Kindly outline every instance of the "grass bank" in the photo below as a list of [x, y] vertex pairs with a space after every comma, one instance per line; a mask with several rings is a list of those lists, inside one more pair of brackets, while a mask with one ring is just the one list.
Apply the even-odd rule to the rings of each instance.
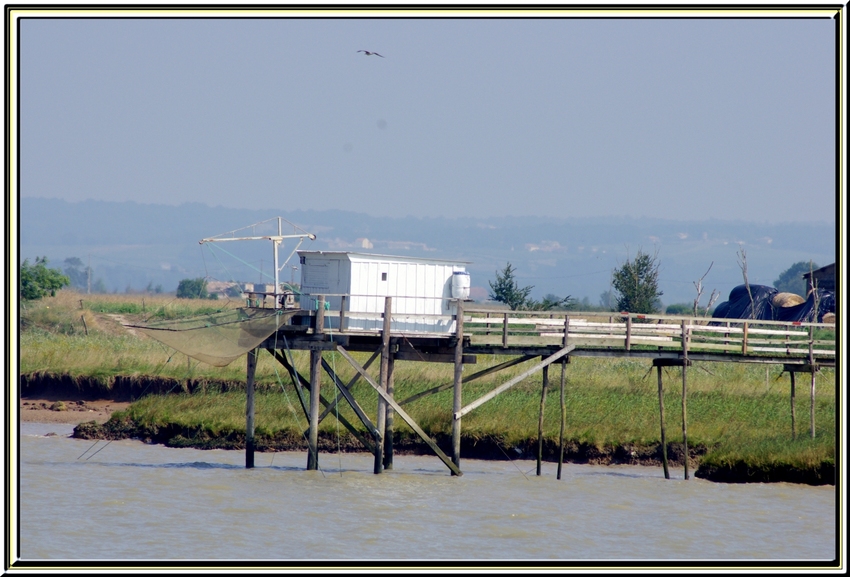
[[[144, 312], [101, 312], [97, 310], [128, 310], [143, 297], [78, 295], [62, 291], [55, 297], [29, 305], [20, 339], [21, 374], [33, 387], [40, 379], [63, 378], [78, 382], [93, 380], [107, 394], [120, 382], [148, 383], [136, 387], [133, 405], [101, 429], [81, 427], [80, 435], [131, 435], [177, 446], [244, 447], [245, 407], [244, 382], [245, 363], [241, 360], [219, 369], [192, 360], [148, 338], [128, 333], [119, 321], [139, 321], [154, 310], [173, 308], [172, 314], [194, 315], [211, 301], [177, 301], [171, 297], [145, 297]], [[797, 379], [796, 439], [792, 439], [788, 376], [778, 367], [725, 363], [697, 363], [688, 370], [687, 426], [693, 469], [697, 475], [724, 481], [785, 480], [813, 483], [834, 483], [836, 407], [835, 370], [822, 370], [815, 379], [815, 439], [810, 434], [808, 379]], [[646, 359], [592, 359], [575, 357], [566, 368], [566, 420], [567, 460], [582, 462], [639, 462], [657, 464], [660, 458], [660, 430], [656, 376]], [[509, 458], [536, 455], [541, 385], [539, 373], [466, 415], [463, 421], [462, 454], [466, 457]], [[257, 371], [256, 430], [259, 450], [303, 449], [307, 421], [296, 392], [283, 368], [269, 354], [260, 354]], [[452, 390], [446, 390], [402, 406], [429, 435], [448, 450], [451, 427]], [[395, 397], [399, 401], [452, 379], [453, 367], [449, 364], [396, 362]], [[681, 368], [664, 369], [667, 440], [672, 461], [682, 463]], [[552, 367], [544, 418], [544, 458], [556, 461], [560, 422], [560, 367]], [[340, 424], [335, 410], [320, 425], [322, 444], [328, 450], [354, 450], [362, 446]], [[525, 369], [521, 366], [464, 385], [464, 405]], [[407, 424], [395, 416], [396, 447], [419, 452], [423, 447]], [[369, 416], [377, 413], [377, 396], [368, 384], [357, 382], [352, 391]], [[325, 355], [346, 383], [355, 373], [337, 353]], [[479, 356], [477, 365], [464, 369], [473, 372], [505, 361], [504, 356]], [[365, 431], [349, 406], [340, 405], [337, 414]], [[308, 363], [306, 352], [294, 351], [295, 365], [306, 376]], [[218, 309], [242, 305], [238, 301], [216, 304]], [[323, 393], [330, 398], [329, 379], [324, 380]], [[355, 355], [362, 364], [369, 355]]]

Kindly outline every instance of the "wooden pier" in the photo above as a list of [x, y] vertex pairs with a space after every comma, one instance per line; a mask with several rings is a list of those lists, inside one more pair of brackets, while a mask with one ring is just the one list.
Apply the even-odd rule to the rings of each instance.
[[[393, 297], [385, 297], [384, 313], [348, 313], [343, 305], [351, 295], [311, 295], [319, 302], [316, 310], [286, 310], [279, 330], [247, 356], [246, 467], [254, 467], [254, 444], [253, 377], [258, 349], [266, 349], [287, 369], [309, 423], [307, 469], [318, 469], [318, 425], [342, 400], [350, 405], [369, 435], [343, 418], [340, 422], [374, 455], [374, 473], [392, 468], [392, 436], [394, 417], [402, 418], [456, 477], [461, 475], [460, 443], [463, 417], [530, 376], [541, 372], [542, 381], [537, 474], [542, 457], [542, 415], [549, 383], [549, 366], [561, 364], [561, 453], [563, 457], [564, 415], [564, 373], [571, 357], [640, 358], [650, 360], [657, 371], [664, 476], [669, 478], [664, 417], [662, 367], [677, 366], [682, 368], [682, 435], [687, 452], [687, 368], [695, 362], [727, 362], [781, 365], [791, 378], [792, 435], [796, 435], [795, 399], [797, 373], [810, 373], [812, 406], [814, 402], [815, 374], [823, 367], [835, 367], [835, 340], [817, 340], [815, 329], [835, 329], [835, 325], [824, 324], [619, 313], [589, 313], [566, 311], [522, 311], [496, 310], [457, 299], [450, 300], [456, 315], [393, 314]], [[447, 455], [404, 410], [403, 404], [453, 388], [452, 455]], [[394, 397], [393, 376], [395, 361], [453, 363], [454, 380], [398, 402]], [[531, 363], [526, 370], [463, 406], [463, 384], [525, 362]], [[351, 387], [362, 378], [378, 394], [378, 409], [373, 421], [353, 396]], [[323, 356], [326, 351], [336, 351], [355, 369], [356, 375], [345, 384]], [[450, 332], [392, 331], [392, 323], [449, 323]], [[509, 361], [464, 376], [463, 365], [474, 365], [479, 355], [511, 356]], [[287, 357], [288, 350], [310, 350], [309, 376], [301, 375]], [[375, 320], [375, 330], [348, 329], [352, 317]], [[336, 392], [328, 398], [322, 394], [322, 370], [329, 376]], [[328, 310], [326, 297], [342, 296], [340, 310]], [[372, 353], [367, 362], [359, 364], [351, 352]], [[378, 361], [377, 377], [367, 370]], [[810, 434], [814, 437], [814, 414], [812, 409]], [[685, 459], [685, 478], [690, 477]]]

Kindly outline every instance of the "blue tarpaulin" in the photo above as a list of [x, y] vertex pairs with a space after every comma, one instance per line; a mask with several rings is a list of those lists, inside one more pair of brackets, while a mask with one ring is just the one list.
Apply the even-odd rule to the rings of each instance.
[[[775, 307], [772, 302], [774, 297], [780, 292], [775, 288], [763, 285], [749, 285], [749, 293], [746, 285], [738, 285], [731, 291], [728, 300], [719, 304], [713, 312], [713, 318], [751, 319], [760, 320], [772, 320], [790, 322], [822, 322], [824, 314], [835, 312], [835, 297], [833, 292], [819, 289], [809, 294], [806, 301], [797, 305], [785, 307]], [[815, 300], [817, 300], [817, 318], [815, 321]]]

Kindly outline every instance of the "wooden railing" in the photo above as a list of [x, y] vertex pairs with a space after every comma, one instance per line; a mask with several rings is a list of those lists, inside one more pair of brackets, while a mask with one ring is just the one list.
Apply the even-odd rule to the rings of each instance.
[[[577, 348], [621, 350], [691, 351], [750, 356], [780, 356], [815, 359], [835, 359], [835, 324], [809, 323], [625, 313], [606, 313], [563, 311], [518, 311], [477, 307], [472, 303], [463, 303], [463, 332], [472, 346], [519, 347], [573, 345]], [[391, 312], [392, 332], [402, 332], [453, 335], [456, 331], [454, 314], [430, 314], [410, 311], [412, 307], [403, 307], [404, 300], [393, 296], [392, 308], [406, 308], [408, 312]], [[325, 306], [321, 314], [323, 324], [332, 318], [335, 331], [377, 333], [382, 330], [384, 313], [345, 311], [349, 295], [327, 295], [337, 297], [334, 307]], [[371, 321], [367, 328], [350, 329], [350, 320]], [[424, 330], [403, 328], [425, 326]]]
[[620, 313], [540, 312], [478, 310], [469, 306], [464, 312], [464, 334], [469, 335], [471, 344], [509, 347], [572, 344], [579, 348], [596, 348], [662, 350], [682, 350], [685, 343], [689, 351], [719, 352], [728, 354], [805, 356], [835, 358], [835, 325], [822, 323], [809, 323], [694, 317], [682, 317]]

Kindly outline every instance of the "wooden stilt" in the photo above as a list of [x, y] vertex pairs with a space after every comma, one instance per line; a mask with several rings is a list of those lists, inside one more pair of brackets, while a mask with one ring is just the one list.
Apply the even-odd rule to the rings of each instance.
[[452, 447], [453, 451], [452, 462], [460, 470], [461, 419], [458, 413], [462, 407], [462, 373], [463, 365], [462, 361], [463, 349], [463, 303], [462, 299], [456, 299], [456, 337], [454, 371], [453, 412], [454, 417], [452, 423]]
[[810, 421], [811, 423], [810, 428], [811, 434], [811, 438], [814, 439], [816, 435], [815, 422], [815, 385], [816, 371], [813, 369], [811, 373], [810, 406]]
[[246, 405], [246, 468], [250, 469], [254, 467], [254, 432], [255, 428], [254, 387], [255, 374], [257, 361], [257, 350], [256, 348], [248, 352], [247, 357], [247, 365], [246, 394], [247, 398]]
[[543, 436], [543, 427], [545, 404], [549, 381], [548, 375], [549, 369], [549, 365], [543, 367], [542, 372], [542, 387], [538, 423], [538, 441], [537, 464], [536, 473], [539, 477], [542, 473]]
[[[814, 362], [814, 351], [813, 347], [814, 339], [814, 327], [810, 325], [809, 329], [808, 358], [811, 369], [810, 409], [810, 424], [811, 438], [815, 439], [815, 380], [817, 369]], [[817, 310], [815, 313], [815, 320], [817, 320]]]
[[[380, 387], [383, 392], [387, 392], [387, 384], [389, 373], [390, 341], [392, 297], [385, 297], [385, 308], [383, 318], [380, 375]], [[383, 396], [379, 394], [377, 406], [377, 424], [380, 435], [385, 443], [386, 438], [385, 434], [386, 428], [387, 404]], [[383, 457], [384, 449], [382, 443], [375, 455], [374, 474], [380, 474], [383, 470]]]
[[561, 477], [564, 453], [564, 441], [566, 414], [565, 391], [565, 375], [567, 360], [562, 358], [561, 365], [560, 390], [560, 407], [561, 411], [559, 441], [559, 455], [557, 471], [557, 479], [560, 481]]
[[321, 349], [316, 348], [310, 350], [310, 413], [308, 443], [308, 455], [307, 470], [318, 470], [318, 437], [320, 394], [321, 367], [322, 353]]
[[682, 376], [682, 428], [683, 440], [684, 462], [684, 479], [689, 480], [689, 456], [687, 438], [687, 375], [688, 355], [688, 344], [687, 321], [682, 320], [682, 339], [683, 353]]
[[660, 417], [661, 437], [662, 461], [665, 479], [670, 479], [668, 463], [666, 436], [666, 430], [664, 410], [662, 374], [662, 365], [656, 365], [657, 372], [659, 405]]
[[[318, 470], [318, 438], [320, 395], [321, 368], [322, 352], [319, 347], [312, 347], [310, 351], [310, 391], [308, 445], [308, 455], [307, 470]], [[324, 328], [325, 299], [324, 295], [319, 295], [317, 299], [317, 307], [315, 320], [314, 335], [322, 335]]]
[[[386, 422], [383, 448], [384, 446], [384, 470], [393, 470], [393, 457], [394, 411], [392, 406], [386, 406]], [[395, 361], [394, 357], [391, 353], [388, 360], [387, 393], [389, 398], [394, 398], [394, 367]]]
[[791, 422], [792, 436], [792, 440], [796, 440], [796, 383], [795, 381], [796, 371], [789, 371], [790, 379], [790, 384], [791, 388], [790, 393]]

